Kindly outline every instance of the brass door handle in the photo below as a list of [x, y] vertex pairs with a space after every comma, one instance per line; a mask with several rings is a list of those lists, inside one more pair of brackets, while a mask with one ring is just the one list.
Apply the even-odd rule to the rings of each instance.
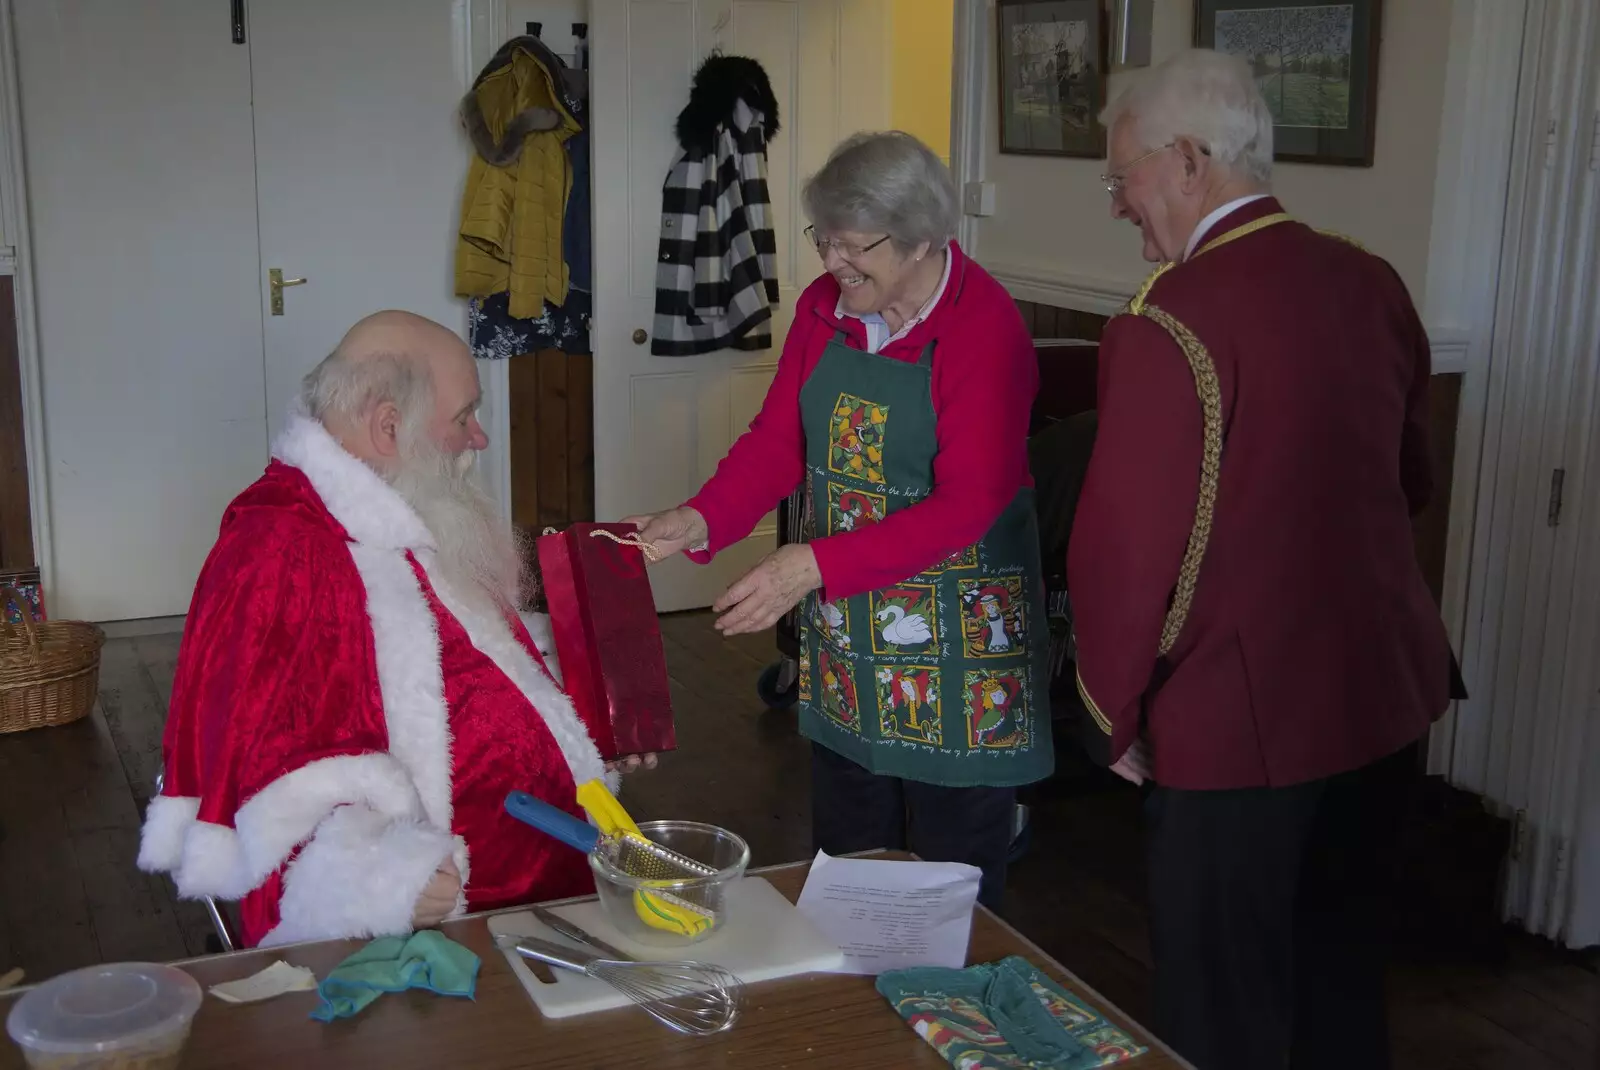
[[275, 316], [282, 316], [284, 312], [283, 290], [287, 287], [303, 285], [309, 281], [305, 277], [285, 279], [281, 268], [270, 268], [269, 273], [269, 279], [270, 315]]
[[637, 345], [643, 345], [648, 339], [648, 334], [643, 328], [633, 330], [632, 337], [632, 341]]

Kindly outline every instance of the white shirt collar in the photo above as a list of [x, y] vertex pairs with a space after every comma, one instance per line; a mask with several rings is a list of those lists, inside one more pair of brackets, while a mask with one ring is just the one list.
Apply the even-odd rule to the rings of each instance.
[[942, 274], [936, 289], [915, 316], [905, 322], [899, 331], [890, 333], [885, 319], [877, 312], [858, 315], [845, 309], [842, 293], [834, 313], [837, 318], [849, 317], [858, 319], [866, 326], [867, 340], [867, 352], [878, 353], [887, 345], [904, 337], [916, 326], [927, 319], [946, 291], [951, 276], [953, 257], [952, 249], [948, 246], [943, 250], [945, 258]]
[[1216, 208], [1200, 221], [1190, 236], [1182, 259], [1186, 261], [1191, 257], [1200, 241], [1218, 221], [1244, 205], [1270, 196], [1270, 194], [1255, 194], [1235, 199]]

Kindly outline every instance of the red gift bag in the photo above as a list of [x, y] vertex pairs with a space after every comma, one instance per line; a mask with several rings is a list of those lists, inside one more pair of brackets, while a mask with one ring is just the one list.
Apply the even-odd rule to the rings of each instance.
[[663, 644], [642, 548], [620, 540], [636, 540], [637, 532], [631, 525], [582, 523], [538, 538], [536, 549], [564, 686], [605, 761], [636, 753], [675, 750], [675, 730]]

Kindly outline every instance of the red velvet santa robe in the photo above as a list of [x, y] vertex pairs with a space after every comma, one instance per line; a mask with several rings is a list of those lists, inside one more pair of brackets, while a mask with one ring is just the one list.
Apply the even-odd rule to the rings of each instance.
[[471, 611], [429, 576], [435, 546], [426, 527], [401, 497], [313, 421], [297, 417], [280, 439], [266, 474], [231, 504], [199, 581], [186, 623], [164, 742], [165, 784], [147, 813], [138, 864], [145, 870], [171, 872], [182, 896], [239, 899], [246, 945], [408, 932], [415, 901], [441, 862], [453, 856], [465, 882], [458, 913], [593, 891], [585, 857], [504, 814], [506, 792], [521, 789], [576, 814], [575, 784], [606, 775], [597, 750], [520, 621]]

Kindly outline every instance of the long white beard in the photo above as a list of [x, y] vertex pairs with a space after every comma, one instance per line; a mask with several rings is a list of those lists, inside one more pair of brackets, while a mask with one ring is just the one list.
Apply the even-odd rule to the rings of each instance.
[[493, 502], [469, 477], [474, 459], [472, 450], [452, 456], [436, 446], [421, 433], [403, 441], [400, 465], [389, 479], [390, 484], [417, 513], [436, 541], [437, 572], [453, 593], [482, 610], [492, 607], [500, 611], [517, 606], [522, 585], [522, 559], [518, 539], [498, 517]]

